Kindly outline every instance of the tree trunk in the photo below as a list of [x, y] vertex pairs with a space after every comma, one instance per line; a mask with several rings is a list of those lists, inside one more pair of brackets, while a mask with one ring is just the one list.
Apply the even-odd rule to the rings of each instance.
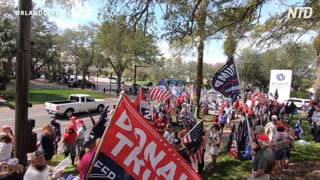
[[318, 52], [317, 53], [317, 75], [316, 88], [314, 100], [318, 103], [319, 103], [320, 93], [320, 51]]
[[197, 46], [198, 55], [197, 66], [196, 85], [195, 87], [196, 91], [196, 102], [195, 106], [197, 107], [197, 112], [194, 112], [198, 115], [196, 116], [199, 117], [200, 107], [201, 90], [203, 82], [203, 55], [204, 49], [205, 33], [206, 13], [206, 1], [202, 1], [200, 7], [200, 9], [198, 21], [199, 27], [198, 33], [199, 39], [200, 37], [198, 48]]

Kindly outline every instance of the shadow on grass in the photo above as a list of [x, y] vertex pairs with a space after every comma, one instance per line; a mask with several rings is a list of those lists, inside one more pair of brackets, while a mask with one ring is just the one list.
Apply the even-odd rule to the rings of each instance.
[[251, 170], [251, 167], [252, 161], [250, 160], [243, 161], [238, 159], [234, 159], [230, 157], [227, 153], [223, 153], [218, 156], [217, 170], [213, 170], [211, 165], [209, 165], [204, 174], [203, 179], [246, 179], [246, 178], [249, 174]]

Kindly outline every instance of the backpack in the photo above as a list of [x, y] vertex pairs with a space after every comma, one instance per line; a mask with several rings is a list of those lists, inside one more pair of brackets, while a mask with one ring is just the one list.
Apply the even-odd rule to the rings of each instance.
[[277, 140], [276, 150], [282, 150], [290, 147], [290, 145], [289, 138], [287, 133], [281, 133], [278, 139]]

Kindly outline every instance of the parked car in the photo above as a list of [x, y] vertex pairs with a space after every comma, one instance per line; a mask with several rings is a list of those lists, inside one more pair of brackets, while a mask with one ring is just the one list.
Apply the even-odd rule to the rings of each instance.
[[295, 102], [294, 103], [298, 109], [301, 109], [304, 104], [307, 106], [309, 105], [310, 101], [309, 99], [294, 98], [289, 98], [289, 99], [284, 101], [284, 103], [287, 103], [288, 102], [290, 106], [291, 102]]
[[74, 115], [75, 113], [91, 111], [95, 111], [102, 112], [105, 106], [105, 101], [101, 99], [95, 99], [88, 95], [84, 94], [74, 94], [70, 95], [68, 100], [60, 101], [45, 102], [45, 106], [44, 108], [49, 114], [64, 115], [69, 118], [70, 117]]
[[[78, 79], [74, 79], [73, 81], [69, 81], [68, 83], [68, 87], [75, 87], [73, 88], [77, 87], [81, 87], [82, 85], [82, 80]], [[95, 84], [87, 80], [85, 80], [85, 87], [90, 88], [95, 88]]]

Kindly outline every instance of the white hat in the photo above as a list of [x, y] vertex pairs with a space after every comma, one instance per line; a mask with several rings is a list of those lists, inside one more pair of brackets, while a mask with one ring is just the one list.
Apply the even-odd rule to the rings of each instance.
[[271, 118], [272, 119], [276, 119], [277, 121], [278, 117], [276, 115], [272, 115]]

